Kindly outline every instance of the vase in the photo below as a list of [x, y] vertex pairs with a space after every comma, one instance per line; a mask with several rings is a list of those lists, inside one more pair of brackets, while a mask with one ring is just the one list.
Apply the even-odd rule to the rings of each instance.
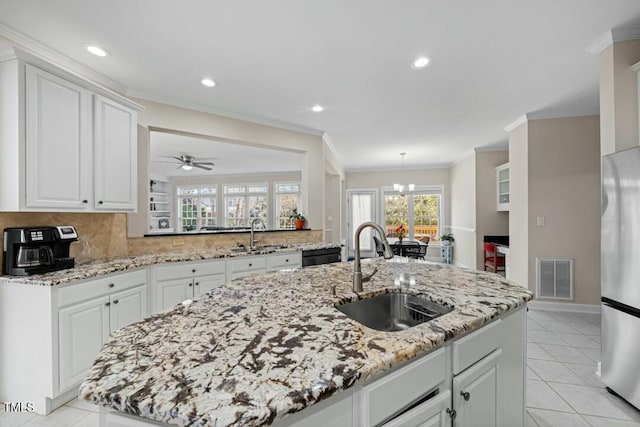
[[402, 244], [403, 238], [404, 237], [399, 237], [398, 239], [400, 244]]

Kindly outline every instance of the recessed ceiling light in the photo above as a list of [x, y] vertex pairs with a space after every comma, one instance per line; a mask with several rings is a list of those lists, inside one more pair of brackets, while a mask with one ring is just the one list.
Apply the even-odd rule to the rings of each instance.
[[110, 55], [110, 53], [105, 49], [99, 46], [95, 45], [91, 45], [87, 44], [88, 45], [85, 45], [86, 50], [92, 54], [99, 57], [105, 57]]
[[421, 69], [427, 66], [431, 62], [430, 58], [422, 56], [415, 59], [412, 64], [412, 68], [417, 69]]
[[314, 112], [321, 112], [325, 109], [320, 105], [315, 105], [310, 109]]
[[217, 84], [211, 79], [209, 78], [205, 78], [201, 80], [201, 82], [204, 86], [209, 87], [213, 87]]

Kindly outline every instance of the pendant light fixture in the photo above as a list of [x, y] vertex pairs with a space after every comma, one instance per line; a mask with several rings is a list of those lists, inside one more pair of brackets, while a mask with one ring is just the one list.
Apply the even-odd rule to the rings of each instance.
[[401, 196], [405, 196], [407, 192], [413, 192], [415, 188], [415, 184], [405, 184], [404, 181], [404, 160], [406, 153], [407, 152], [402, 152], [400, 153], [402, 160], [401, 179], [401, 183], [397, 183], [393, 185], [394, 191], [395, 191], [399, 192]]

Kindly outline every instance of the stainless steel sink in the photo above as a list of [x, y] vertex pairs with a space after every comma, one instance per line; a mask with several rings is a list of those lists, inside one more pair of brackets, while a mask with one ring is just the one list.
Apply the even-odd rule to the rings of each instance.
[[389, 332], [394, 331], [400, 331], [432, 320], [453, 310], [453, 308], [432, 302], [422, 297], [401, 293], [388, 293], [365, 299], [352, 302], [335, 307], [350, 318], [372, 329]]

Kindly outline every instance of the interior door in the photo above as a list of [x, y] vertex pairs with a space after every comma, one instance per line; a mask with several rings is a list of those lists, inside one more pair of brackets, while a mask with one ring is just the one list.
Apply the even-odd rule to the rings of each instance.
[[[361, 189], [359, 190], [347, 190], [348, 224], [347, 223], [348, 233], [347, 245], [349, 257], [353, 257], [355, 252], [355, 232], [359, 225], [367, 221], [377, 222], [378, 190], [374, 189]], [[371, 257], [375, 256], [375, 246], [372, 238], [374, 232], [372, 228], [367, 228], [360, 234], [360, 249], [362, 257]]]

